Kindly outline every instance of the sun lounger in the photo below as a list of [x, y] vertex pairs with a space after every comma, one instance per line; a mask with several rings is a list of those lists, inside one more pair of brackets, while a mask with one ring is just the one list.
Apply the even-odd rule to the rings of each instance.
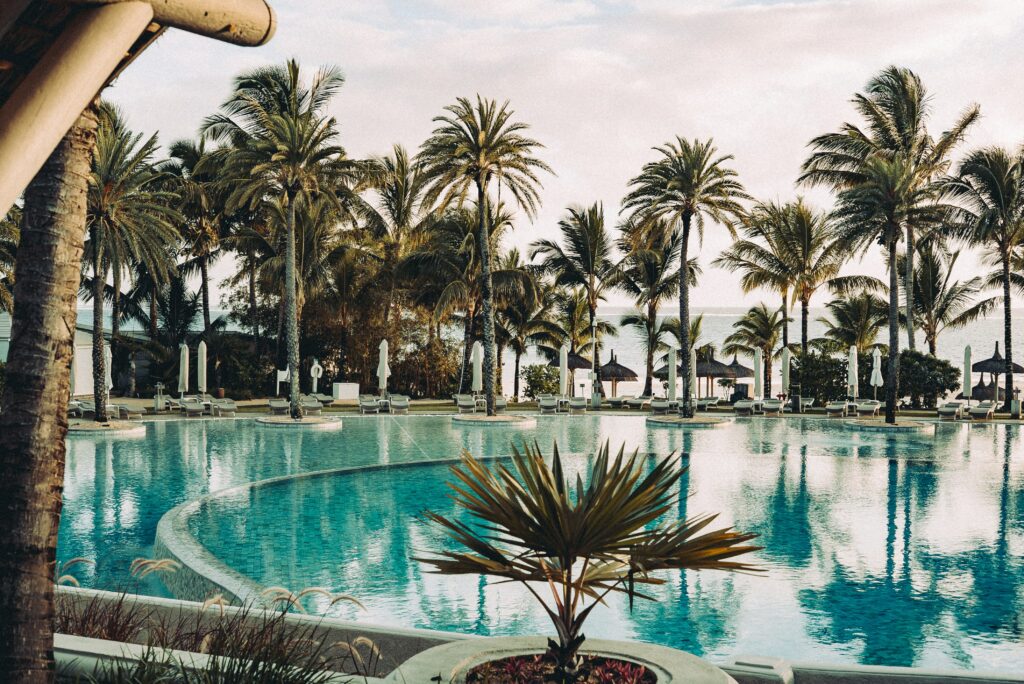
[[718, 405], [720, 399], [716, 397], [711, 398], [705, 397], [696, 400], [695, 406], [696, 410], [701, 410], [708, 411], [709, 409]]
[[507, 399], [503, 396], [497, 394], [494, 398], [494, 412], [499, 413], [505, 411], [507, 408]]
[[319, 393], [309, 395], [318, 401], [324, 406], [329, 406], [333, 404], [335, 400], [334, 400], [333, 396]]
[[753, 415], [763, 413], [763, 402], [758, 400], [738, 400], [733, 405], [735, 412], [739, 415]]
[[407, 414], [409, 412], [410, 402], [409, 396], [397, 394], [390, 395], [390, 408], [393, 413]]
[[779, 399], [765, 399], [762, 404], [763, 413], [766, 415], [771, 415], [780, 416], [783, 414], [784, 402]]
[[613, 408], [622, 408], [628, 400], [633, 398], [633, 395], [625, 395], [627, 396], [612, 397], [608, 399], [609, 405]]
[[968, 408], [968, 415], [971, 420], [990, 420], [993, 418], [996, 405], [994, 401], [982, 401], [976, 406]]
[[585, 413], [587, 410], [588, 399], [584, 397], [573, 397], [568, 400], [568, 408], [571, 413]]
[[474, 396], [469, 394], [458, 394], [456, 397], [456, 405], [459, 413], [472, 413], [476, 411], [476, 400]]
[[317, 416], [321, 415], [323, 406], [318, 400], [308, 395], [300, 395], [299, 402], [300, 408], [304, 414], [309, 415]]
[[874, 400], [861, 400], [856, 403], [855, 411], [858, 416], [878, 416], [881, 405], [881, 402]]
[[234, 400], [229, 398], [217, 399], [211, 405], [211, 411], [212, 415], [222, 417], [234, 417], [238, 408]]
[[206, 411], [206, 405], [197, 397], [186, 397], [181, 402], [183, 411], [187, 417], [202, 416]]
[[377, 413], [381, 410], [376, 396], [363, 394], [358, 396], [358, 405], [361, 414]]
[[801, 410], [806, 411], [814, 406], [815, 402], [815, 397], [801, 397], [800, 402]]
[[625, 408], [643, 410], [644, 407], [649, 405], [652, 398], [649, 396], [641, 396], [627, 399], [625, 402]]
[[846, 417], [848, 410], [848, 402], [844, 399], [839, 401], [832, 401], [827, 403], [825, 408], [826, 410], [826, 414], [830, 417]]
[[553, 395], [538, 395], [538, 408], [541, 414], [552, 414], [557, 412], [558, 408], [558, 399]]
[[667, 414], [670, 409], [670, 402], [664, 398], [652, 398], [649, 403], [649, 408], [653, 414]]
[[69, 403], [69, 414], [81, 418], [87, 417], [86, 415], [95, 415], [95, 404], [91, 401], [82, 401], [74, 400]]
[[143, 416], [143, 411], [124, 404], [112, 404], [111, 406], [112, 412], [116, 412], [118, 418], [128, 420], [136, 419], [141, 420]]
[[290, 409], [290, 404], [288, 400], [275, 398], [270, 398], [268, 404], [270, 413], [277, 415], [285, 415], [289, 413]]
[[940, 420], [955, 420], [963, 418], [964, 411], [966, 407], [964, 401], [956, 400], [952, 400], [937, 408], [937, 414]]

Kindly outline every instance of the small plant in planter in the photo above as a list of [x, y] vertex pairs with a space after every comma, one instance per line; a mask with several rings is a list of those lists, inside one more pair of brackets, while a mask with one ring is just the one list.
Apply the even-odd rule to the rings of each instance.
[[558, 641], [549, 639], [543, 680], [561, 682], [596, 681], [588, 670], [595, 659], [580, 659], [579, 650], [584, 641], [582, 627], [594, 608], [613, 592], [627, 595], [632, 606], [634, 598], [654, 599], [637, 588], [665, 583], [652, 573], [663, 570], [698, 570], [757, 571], [756, 567], [735, 559], [760, 548], [748, 544], [756, 535], [737, 532], [731, 528], [709, 529], [716, 514], [656, 524], [659, 518], [672, 510], [678, 497], [672, 492], [685, 469], [675, 453], [648, 469], [637, 452], [626, 458], [622, 449], [611, 459], [607, 443], [599, 451], [590, 466], [589, 485], [578, 475], [573, 484], [566, 480], [556, 443], [551, 465], [546, 464], [538, 446], [513, 449], [512, 469], [500, 464], [493, 470], [467, 452], [451, 470], [457, 481], [450, 484], [456, 503], [470, 512], [479, 524], [474, 527], [429, 511], [424, 514], [467, 550], [441, 552], [435, 557], [417, 559], [442, 574], [482, 574], [521, 583], [540, 602], [556, 629]]

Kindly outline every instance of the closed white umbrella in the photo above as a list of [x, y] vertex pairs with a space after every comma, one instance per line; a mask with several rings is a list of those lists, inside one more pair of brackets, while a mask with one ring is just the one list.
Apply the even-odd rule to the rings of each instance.
[[560, 348], [559, 357], [559, 392], [560, 396], [567, 396], [569, 392], [568, 391], [569, 376], [568, 369], [568, 347], [564, 345]]
[[763, 388], [763, 354], [761, 348], [756, 348], [754, 352], [754, 357], [753, 398], [758, 399], [762, 398]]
[[391, 373], [388, 360], [389, 350], [388, 342], [385, 338], [379, 345], [379, 360], [377, 370], [377, 375], [381, 396], [386, 396], [387, 388], [388, 379]]
[[781, 359], [781, 392], [789, 396], [790, 374], [790, 352], [787, 346], [786, 348], [783, 348]]
[[970, 407], [970, 402], [973, 391], [972, 368], [972, 350], [970, 345], [967, 345], [964, 350], [963, 381], [963, 388], [962, 393]]
[[856, 399], [859, 395], [858, 366], [858, 360], [857, 349], [855, 345], [851, 345], [849, 350], [848, 371], [848, 388], [851, 399]]
[[472, 369], [472, 383], [471, 388], [474, 393], [478, 393], [482, 392], [483, 386], [482, 370], [483, 356], [482, 344], [478, 341], [474, 343], [471, 355]]
[[668, 384], [667, 397], [669, 401], [676, 401], [677, 370], [677, 353], [674, 348], [669, 350], [668, 355]]
[[110, 390], [113, 388], [112, 375], [112, 355], [110, 345], [104, 345], [104, 355], [105, 375], [104, 384], [107, 396], [109, 401]]
[[207, 346], [205, 341], [200, 341], [197, 351], [197, 391], [201, 394], [207, 393]]
[[187, 345], [183, 343], [180, 348], [179, 371], [178, 390], [181, 395], [188, 391], [189, 383], [189, 349]]
[[317, 393], [319, 377], [322, 377], [323, 369], [314, 356], [314, 360], [310, 370], [310, 375], [312, 379], [312, 393], [315, 394]]
[[[873, 351], [872, 360], [872, 371], [870, 379], [870, 383], [874, 389], [874, 396], [877, 400], [877, 389], [882, 386], [884, 382], [881, 370], [881, 353], [878, 347], [875, 347]], [[968, 365], [969, 363], [969, 355], [968, 357]], [[969, 364], [967, 367], [969, 372]]]

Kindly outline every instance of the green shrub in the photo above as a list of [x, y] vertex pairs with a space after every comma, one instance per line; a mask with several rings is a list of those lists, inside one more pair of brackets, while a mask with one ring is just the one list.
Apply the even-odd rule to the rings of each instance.
[[524, 393], [527, 398], [536, 399], [539, 394], [557, 394], [559, 390], [559, 369], [545, 364], [526, 365], [521, 371], [521, 376], [525, 383]]
[[909, 397], [912, 408], [932, 408], [936, 406], [938, 398], [957, 389], [961, 383], [960, 371], [947, 361], [918, 351], [903, 350], [900, 354], [900, 396]]
[[793, 361], [791, 371], [791, 383], [800, 385], [799, 394], [803, 397], [813, 397], [818, 405], [847, 395], [847, 364], [845, 358], [838, 358], [811, 351], [802, 357], [798, 355]]

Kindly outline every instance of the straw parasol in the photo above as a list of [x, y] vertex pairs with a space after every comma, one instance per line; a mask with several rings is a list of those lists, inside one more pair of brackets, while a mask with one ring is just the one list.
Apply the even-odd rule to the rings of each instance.
[[[591, 362], [585, 358], [574, 352], [567, 352], [567, 366], [568, 370], [573, 371], [583, 369], [591, 369]], [[555, 358], [547, 365], [554, 367], [559, 367], [559, 359]]]
[[[994, 398], [998, 401], [1004, 400], [1003, 393], [998, 390], [1000, 376], [1005, 373], [1006, 367], [1006, 361], [999, 351], [999, 343], [996, 342], [993, 356], [987, 359], [977, 362], [972, 365], [972, 371], [982, 373], [990, 373], [993, 379], [992, 384], [997, 389], [983, 389], [987, 394], [984, 398], [990, 399]], [[1024, 367], [1012, 362], [1011, 369], [1012, 373], [1024, 373]], [[980, 387], [987, 387], [980, 381], [978, 386], [972, 389], [972, 396]], [[972, 398], [978, 398], [976, 395]]]
[[754, 375], [753, 370], [739, 363], [735, 354], [733, 361], [728, 366], [733, 372], [733, 377], [738, 379], [743, 378], [752, 378]]
[[617, 396], [617, 383], [620, 381], [636, 381], [638, 377], [635, 371], [618, 363], [614, 350], [610, 352], [611, 360], [600, 368], [602, 380], [609, 380], [612, 384], [612, 396]]
[[981, 379], [978, 384], [972, 388], [970, 397], [965, 397], [962, 391], [957, 397], [958, 399], [987, 400], [993, 400], [995, 397], [995, 390], [998, 389], [998, 396], [997, 401], [1005, 401], [1005, 388], [999, 387], [993, 382], [986, 384], [985, 380]]

